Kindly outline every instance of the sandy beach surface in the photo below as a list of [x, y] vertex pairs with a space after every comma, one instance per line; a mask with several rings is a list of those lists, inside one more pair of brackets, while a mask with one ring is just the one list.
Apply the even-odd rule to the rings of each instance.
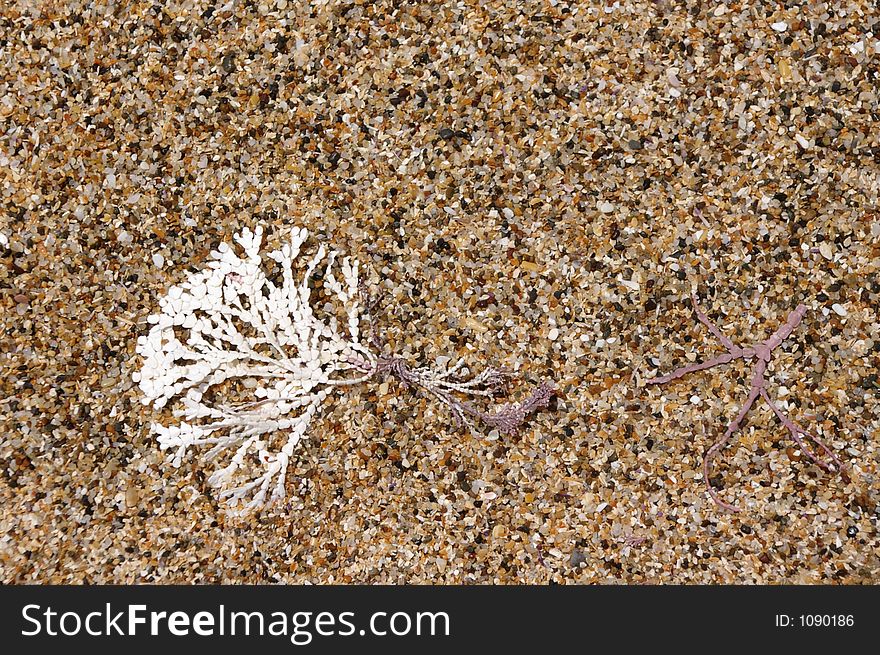
[[[880, 380], [880, 128], [880, 10], [874, 2], [563, 2], [172, 1], [167, 3], [10, 0], [0, 8], [0, 578], [4, 583], [875, 583], [880, 581]], [[360, 259], [387, 347], [419, 366], [462, 357], [475, 369], [497, 364], [518, 371], [514, 400], [542, 380], [554, 380], [560, 395], [515, 437], [456, 428], [443, 405], [385, 379], [334, 395], [296, 451], [288, 473], [286, 504], [252, 516], [232, 516], [206, 481], [211, 469], [196, 453], [175, 470], [158, 447], [149, 424], [171, 420], [169, 412], [144, 405], [131, 375], [142, 365], [134, 347], [164, 293], [246, 225], [275, 234], [294, 225]], [[656, 386], [645, 380], [725, 351], [693, 315], [691, 292], [724, 332], [742, 346], [765, 340], [801, 302], [808, 311], [769, 364], [767, 391], [792, 419], [819, 435], [849, 468], [849, 480], [812, 463], [761, 399], [711, 467], [719, 496], [743, 510], [733, 515], [711, 501], [703, 479], [702, 458], [747, 398], [752, 362], [739, 361]]]

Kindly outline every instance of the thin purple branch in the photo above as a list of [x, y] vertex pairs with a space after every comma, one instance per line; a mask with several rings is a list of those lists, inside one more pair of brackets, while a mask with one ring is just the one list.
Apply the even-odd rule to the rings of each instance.
[[381, 356], [375, 369], [377, 374], [391, 375], [399, 380], [404, 386], [417, 388], [438, 399], [449, 407], [457, 424], [468, 424], [467, 416], [472, 417], [507, 434], [516, 434], [531, 414], [548, 405], [555, 392], [555, 388], [551, 383], [543, 382], [536, 387], [530, 396], [521, 402], [501, 405], [496, 411], [491, 413], [481, 410], [471, 401], [458, 398], [454, 392], [465, 394], [488, 395], [504, 386], [512, 375], [508, 370], [491, 368], [478, 375], [469, 382], [462, 380], [450, 380], [442, 376], [429, 374], [421, 369], [411, 369], [402, 358], [394, 356]]
[[[694, 293], [692, 300], [697, 318], [729, 352], [703, 362], [684, 366], [666, 375], [647, 380], [645, 384], [663, 384], [697, 371], [704, 370], [740, 359], [748, 360], [756, 359], [750, 384], [750, 390], [745, 402], [734, 420], [730, 422], [724, 433], [706, 452], [703, 462], [703, 474], [709, 495], [718, 505], [732, 512], [739, 512], [738, 508], [722, 500], [713, 487], [710, 480], [710, 469], [712, 460], [741, 426], [747, 414], [760, 395], [789, 432], [792, 438], [809, 459], [825, 470], [831, 472], [837, 471], [847, 480], [846, 466], [819, 437], [805, 430], [795, 423], [772, 402], [766, 389], [765, 372], [773, 352], [799, 325], [808, 309], [802, 304], [789, 314], [786, 322], [768, 339], [754, 346], [743, 348], [736, 346], [702, 311]], [[831, 462], [822, 461], [807, 445], [802, 436], [811, 438], [827, 456]]]
[[[469, 424], [469, 416], [506, 434], [516, 434], [531, 414], [548, 405], [555, 392], [554, 384], [544, 381], [536, 387], [530, 396], [521, 402], [504, 404], [492, 413], [479, 409], [472, 401], [459, 398], [456, 394], [467, 396], [490, 396], [505, 388], [508, 382], [513, 376], [511, 371], [499, 368], [489, 368], [466, 380], [459, 378], [451, 373], [430, 372], [424, 369], [412, 369], [401, 357], [394, 355], [380, 355], [374, 365], [362, 359], [348, 362], [365, 372], [377, 375], [389, 375], [397, 379], [407, 388], [415, 388], [439, 400], [448, 406], [456, 425]], [[377, 350], [382, 350], [385, 344], [377, 332], [371, 311], [379, 304], [376, 298], [370, 295], [365, 284], [361, 282], [359, 290], [364, 315], [367, 321], [370, 341]]]
[[492, 414], [481, 412], [477, 415], [480, 420], [486, 424], [497, 428], [505, 434], [516, 434], [527, 419], [529, 415], [548, 405], [555, 393], [555, 387], [547, 382], [543, 382], [535, 388], [530, 396], [520, 403], [509, 403], [501, 406]]

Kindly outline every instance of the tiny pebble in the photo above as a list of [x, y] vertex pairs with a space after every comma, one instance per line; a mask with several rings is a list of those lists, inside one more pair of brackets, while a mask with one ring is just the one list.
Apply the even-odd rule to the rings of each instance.
[[152, 256], [152, 261], [154, 265], [158, 268], [163, 268], [165, 261], [164, 256], [160, 253], [154, 253]]
[[228, 53], [223, 56], [221, 62], [221, 66], [223, 70], [227, 73], [231, 73], [235, 71], [236, 67], [234, 61], [235, 57], [235, 53]]
[[845, 307], [838, 303], [832, 304], [832, 310], [837, 314], [842, 317], [847, 316], [847, 311]]
[[612, 213], [614, 210], [614, 205], [607, 201], [601, 201], [597, 204], [597, 208], [601, 213], [608, 214]]
[[569, 565], [573, 568], [578, 568], [582, 564], [586, 563], [587, 559], [584, 553], [580, 550], [574, 550], [571, 554], [569, 561]]
[[775, 31], [780, 33], [785, 32], [788, 28], [787, 22], [776, 22], [771, 25], [771, 28]]

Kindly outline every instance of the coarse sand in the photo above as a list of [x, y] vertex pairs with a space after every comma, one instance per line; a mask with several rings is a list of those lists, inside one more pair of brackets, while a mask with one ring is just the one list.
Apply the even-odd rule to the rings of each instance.
[[[880, 359], [880, 128], [880, 8], [869, 0], [795, 3], [668, 1], [560, 2], [171, 1], [8, 0], [0, 9], [0, 576], [4, 583], [298, 583], [875, 583], [880, 581], [880, 412], [878, 370]], [[244, 517], [232, 516], [206, 481], [210, 468], [196, 452], [175, 470], [158, 447], [149, 424], [170, 419], [168, 411], [142, 405], [131, 375], [141, 366], [134, 347], [162, 295], [241, 228], [259, 224], [270, 233], [297, 225], [360, 259], [384, 340], [414, 365], [431, 365], [443, 356], [516, 369], [515, 399], [540, 380], [555, 380], [560, 396], [515, 438], [455, 428], [443, 406], [390, 380], [336, 394], [293, 456], [286, 505]], [[819, 434], [849, 468], [849, 482], [806, 459], [766, 404], [759, 401], [712, 467], [720, 498], [743, 509], [735, 515], [711, 502], [703, 480], [702, 458], [748, 395], [750, 363], [739, 361], [653, 387], [644, 381], [724, 350], [695, 318], [689, 296], [696, 291], [708, 316], [736, 343], [764, 341], [800, 302], [808, 312], [769, 364], [767, 390], [794, 420]]]

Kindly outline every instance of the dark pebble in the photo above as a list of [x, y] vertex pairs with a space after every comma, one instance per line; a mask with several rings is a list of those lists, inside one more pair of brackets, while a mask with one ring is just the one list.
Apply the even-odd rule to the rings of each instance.
[[221, 62], [221, 66], [223, 70], [227, 73], [231, 73], [235, 72], [236, 68], [234, 61], [235, 57], [235, 53], [228, 53], [223, 56]]
[[633, 139], [629, 141], [628, 145], [631, 150], [641, 150], [643, 147], [642, 141]]
[[447, 140], [451, 139], [455, 135], [454, 131], [448, 128], [442, 128], [439, 133], [440, 138]]
[[581, 564], [585, 564], [587, 560], [586, 556], [582, 551], [578, 550], [574, 550], [571, 555], [569, 563], [572, 568], [578, 568]]

